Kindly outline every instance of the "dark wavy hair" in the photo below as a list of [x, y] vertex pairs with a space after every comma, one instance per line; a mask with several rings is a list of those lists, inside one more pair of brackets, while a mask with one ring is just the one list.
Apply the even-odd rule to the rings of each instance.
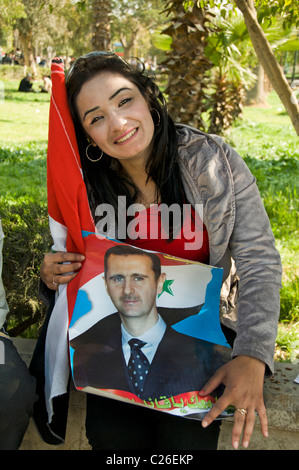
[[76, 104], [77, 97], [83, 85], [104, 70], [123, 76], [137, 87], [149, 106], [155, 126], [152, 147], [152, 151], [147, 163], [146, 170], [148, 177], [154, 181], [156, 186], [156, 198], [169, 205], [177, 203], [181, 206], [185, 202], [185, 198], [179, 170], [176, 129], [173, 121], [168, 113], [166, 101], [162, 93], [156, 84], [146, 71], [144, 65], [137, 60], [130, 64], [114, 53], [97, 51], [77, 58], [66, 76], [66, 87], [69, 105], [75, 128], [81, 160], [82, 168], [92, 212], [95, 218], [95, 210], [98, 205], [104, 203], [112, 204], [117, 218], [118, 208], [118, 196], [126, 196], [127, 207], [136, 202], [138, 195], [138, 189], [130, 178], [124, 171], [120, 171], [120, 165], [117, 160], [104, 153], [100, 161], [91, 163], [86, 157], [86, 148], [89, 142], [86, 134], [80, 122]]

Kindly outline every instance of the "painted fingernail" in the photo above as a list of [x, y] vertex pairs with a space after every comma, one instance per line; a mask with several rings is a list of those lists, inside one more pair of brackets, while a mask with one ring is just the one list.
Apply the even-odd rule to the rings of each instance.
[[248, 441], [246, 441], [243, 443], [243, 447], [246, 448], [247, 448], [249, 444]]
[[233, 443], [233, 447], [234, 449], [238, 449], [238, 441], [234, 441]]

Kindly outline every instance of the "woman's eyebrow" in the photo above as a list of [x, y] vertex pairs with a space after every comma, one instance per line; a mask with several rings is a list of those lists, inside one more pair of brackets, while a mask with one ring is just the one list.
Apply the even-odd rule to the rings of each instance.
[[101, 107], [97, 106], [93, 108], [85, 112], [85, 113], [83, 117], [83, 121], [84, 121], [87, 115], [92, 112], [95, 111]]
[[127, 87], [123, 87], [123, 88], [118, 89], [115, 93], [110, 96], [109, 100], [112, 100], [114, 98], [120, 93], [125, 90], [129, 90], [131, 89]]
[[[127, 87], [123, 87], [118, 90], [110, 96], [109, 100], [111, 100], [117, 96], [120, 93], [125, 90], [129, 90], [131, 89]], [[87, 115], [92, 112], [95, 111], [101, 107], [99, 106], [97, 106], [85, 112], [84, 116], [83, 117], [83, 121], [84, 121]]]

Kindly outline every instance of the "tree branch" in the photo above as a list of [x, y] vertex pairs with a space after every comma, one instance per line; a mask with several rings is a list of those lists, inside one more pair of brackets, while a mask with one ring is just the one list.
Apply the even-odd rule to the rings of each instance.
[[254, 6], [253, 0], [234, 0], [236, 5], [243, 14], [245, 23], [255, 51], [260, 63], [264, 69], [272, 85], [289, 115], [293, 125], [298, 135], [299, 135], [299, 107], [296, 99], [294, 99], [294, 95], [280, 66], [277, 61], [265, 34], [264, 33], [258, 22], [256, 10]]

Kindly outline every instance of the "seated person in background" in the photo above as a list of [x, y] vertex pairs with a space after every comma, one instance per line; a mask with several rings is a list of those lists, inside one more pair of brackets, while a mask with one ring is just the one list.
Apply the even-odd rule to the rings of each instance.
[[51, 95], [52, 87], [52, 82], [50, 77], [46, 75], [43, 75], [43, 80], [44, 84], [43, 86], [39, 86], [41, 94], [42, 93], [50, 93]]
[[29, 74], [21, 80], [19, 86], [18, 91], [23, 92], [34, 92], [33, 88], [32, 90], [33, 82], [33, 77]]

